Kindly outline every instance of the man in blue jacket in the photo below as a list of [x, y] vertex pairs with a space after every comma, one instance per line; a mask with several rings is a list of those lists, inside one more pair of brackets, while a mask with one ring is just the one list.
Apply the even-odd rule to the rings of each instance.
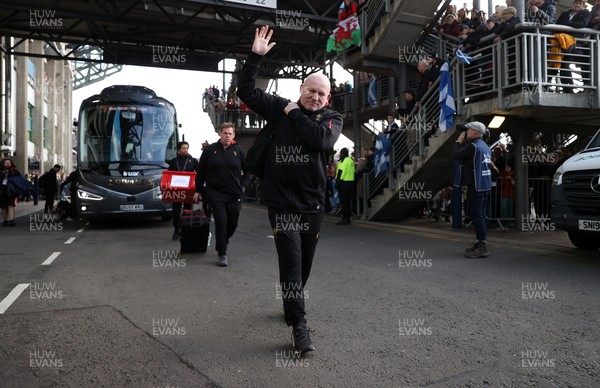
[[486, 131], [486, 127], [480, 122], [475, 121], [456, 127], [464, 130], [455, 142], [453, 152], [453, 159], [462, 161], [463, 166], [462, 185], [467, 186], [467, 199], [468, 211], [476, 231], [476, 242], [473, 247], [466, 250], [465, 256], [470, 258], [489, 257], [487, 246], [487, 210], [490, 198], [491, 184], [491, 173], [490, 166], [492, 153], [489, 147], [482, 139]]
[[261, 202], [268, 206], [268, 213], [278, 254], [280, 281], [286, 324], [293, 327], [293, 343], [296, 350], [302, 352], [314, 350], [305, 318], [304, 288], [309, 276], [316, 247], [319, 237], [324, 208], [324, 197], [326, 182], [327, 150], [332, 149], [341, 134], [342, 124], [341, 114], [325, 108], [330, 97], [330, 81], [324, 74], [310, 74], [300, 87], [300, 98], [295, 102], [268, 94], [254, 86], [262, 57], [269, 52], [276, 42], [270, 42], [272, 34], [267, 25], [256, 29], [252, 50], [241, 71], [238, 87], [238, 97], [255, 112], [267, 120], [270, 127], [275, 129], [275, 134], [266, 153], [265, 167], [261, 187]]

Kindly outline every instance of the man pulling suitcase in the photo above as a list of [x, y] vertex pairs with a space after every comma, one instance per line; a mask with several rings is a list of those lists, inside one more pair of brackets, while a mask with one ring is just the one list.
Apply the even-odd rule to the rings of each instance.
[[196, 180], [196, 192], [194, 196], [195, 203], [201, 198], [210, 205], [215, 223], [216, 248], [218, 255], [218, 265], [222, 267], [228, 266], [227, 246], [237, 227], [241, 207], [242, 187], [246, 186], [249, 174], [246, 174], [245, 153], [242, 149], [234, 140], [235, 132], [233, 123], [225, 122], [219, 126], [219, 134], [220, 140], [210, 145], [203, 151], [198, 164]]

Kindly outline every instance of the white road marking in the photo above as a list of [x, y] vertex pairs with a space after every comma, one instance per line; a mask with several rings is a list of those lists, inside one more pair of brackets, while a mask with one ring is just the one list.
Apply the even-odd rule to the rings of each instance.
[[77, 230], [77, 233], [82, 233], [84, 230], [84, 228], [80, 228], [82, 229]]
[[77, 237], [71, 237], [63, 244], [71, 244], [76, 238]]
[[62, 253], [60, 252], [55, 252], [49, 256], [41, 265], [49, 265]]
[[20, 295], [23, 291], [29, 287], [31, 285], [28, 283], [24, 283], [16, 286], [0, 303], [0, 314], [3, 314], [12, 304]]
[[274, 239], [274, 236], [270, 235], [268, 235], [267, 238], [271, 238]]

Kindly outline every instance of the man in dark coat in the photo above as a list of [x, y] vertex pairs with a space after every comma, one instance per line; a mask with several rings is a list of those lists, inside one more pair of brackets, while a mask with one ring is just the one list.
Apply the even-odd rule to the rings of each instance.
[[44, 192], [45, 198], [44, 213], [48, 213], [51, 212], [54, 206], [54, 203], [58, 190], [57, 174], [61, 169], [61, 165], [55, 164], [53, 168], [40, 177], [39, 182], [40, 186]]
[[254, 111], [266, 119], [270, 127], [277, 130], [266, 153], [264, 176], [261, 186], [261, 201], [268, 206], [268, 212], [279, 259], [279, 274], [286, 324], [293, 327], [293, 345], [298, 352], [314, 351], [306, 323], [304, 303], [304, 288], [310, 273], [323, 217], [326, 180], [327, 150], [332, 149], [341, 134], [342, 118], [340, 114], [325, 107], [330, 97], [330, 80], [323, 74], [310, 74], [300, 87], [300, 98], [295, 102], [268, 94], [256, 87], [256, 77], [263, 56], [269, 52], [276, 42], [270, 42], [273, 31], [264, 26], [256, 30], [252, 50], [241, 71], [238, 86], [238, 96]]
[[[189, 154], [189, 143], [182, 141], [177, 144], [177, 156], [170, 161], [168, 165], [168, 170], [173, 171], [178, 171], [193, 172], [197, 170], [198, 161]], [[172, 236], [173, 241], [179, 239], [180, 235], [179, 224], [182, 208], [182, 206], [187, 209], [191, 209], [191, 204], [184, 204], [181, 202], [172, 202], [172, 213], [173, 217], [172, 220], [174, 228], [174, 232]]]
[[235, 134], [234, 123], [224, 122], [219, 127], [219, 141], [209, 145], [202, 153], [197, 168], [195, 201], [201, 198], [209, 205], [212, 211], [215, 226], [216, 248], [218, 255], [218, 266], [225, 267], [229, 265], [227, 254], [228, 243], [237, 228], [241, 207], [241, 199], [243, 191], [249, 180], [245, 163], [245, 152], [234, 140]]

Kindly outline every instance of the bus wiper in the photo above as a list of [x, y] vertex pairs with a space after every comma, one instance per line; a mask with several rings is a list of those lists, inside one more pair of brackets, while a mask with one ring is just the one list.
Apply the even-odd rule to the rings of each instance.
[[93, 167], [89, 168], [80, 168], [85, 172], [93, 172], [101, 168], [108, 166], [113, 163], [116, 163], [114, 162], [102, 162]]
[[134, 164], [138, 165], [149, 166], [163, 167], [168, 164], [166, 163], [141, 163], [137, 162]]

